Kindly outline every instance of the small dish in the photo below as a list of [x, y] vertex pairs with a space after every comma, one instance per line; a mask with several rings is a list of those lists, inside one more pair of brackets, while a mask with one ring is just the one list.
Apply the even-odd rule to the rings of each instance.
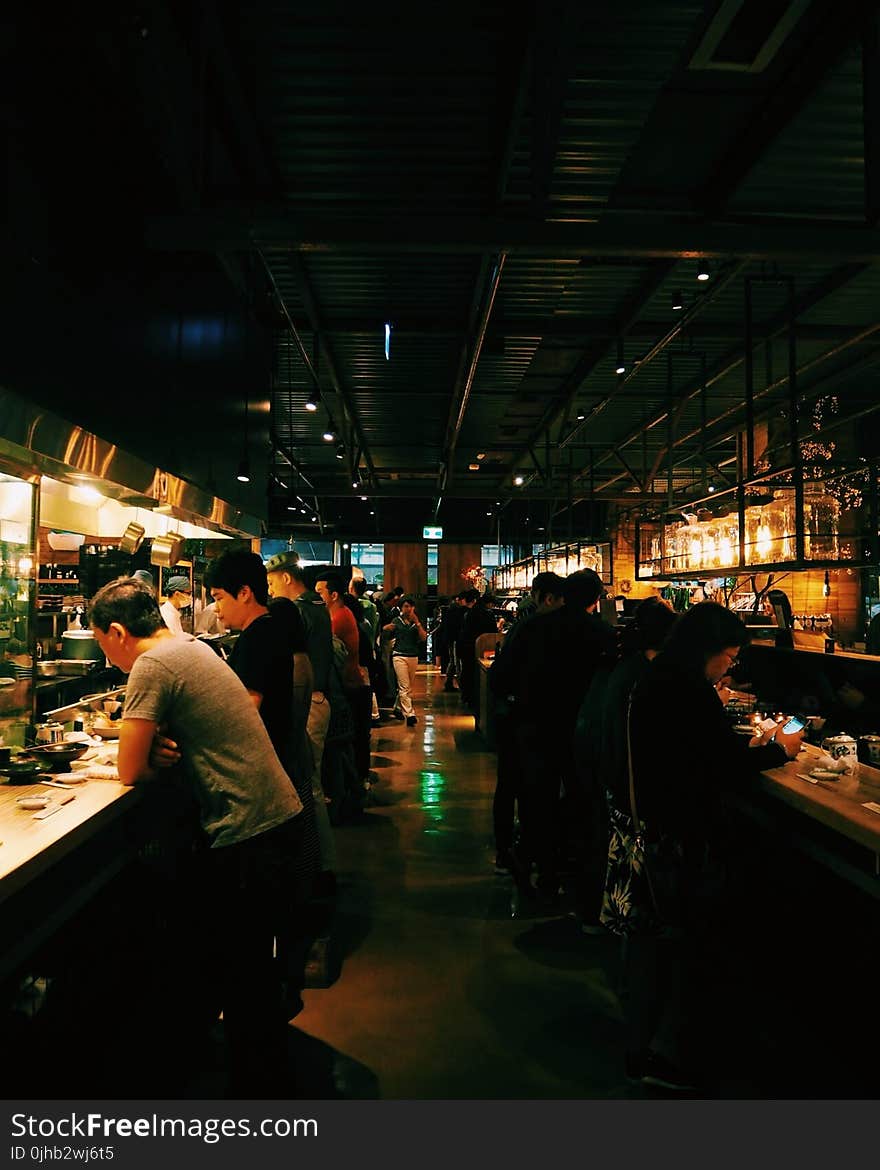
[[27, 796], [19, 797], [16, 802], [19, 807], [28, 810], [40, 810], [46, 808], [51, 802], [51, 796], [29, 795]]
[[842, 773], [821, 768], [813, 768], [810, 773], [815, 779], [826, 780], [839, 780], [843, 774]]
[[93, 728], [93, 734], [103, 739], [114, 739], [119, 737], [120, 731], [120, 725], [118, 724], [104, 726], [96, 724]]

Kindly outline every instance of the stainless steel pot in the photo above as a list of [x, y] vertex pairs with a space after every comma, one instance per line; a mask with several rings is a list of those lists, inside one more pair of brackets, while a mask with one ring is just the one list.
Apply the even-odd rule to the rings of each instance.
[[63, 742], [64, 729], [63, 724], [53, 721], [49, 721], [35, 725], [35, 740], [37, 745], [46, 745], [59, 743]]
[[132, 555], [137, 552], [143, 541], [145, 534], [145, 528], [137, 522], [130, 522], [127, 526], [120, 540], [119, 546], [119, 550], [124, 553]]
[[153, 538], [150, 560], [152, 564], [162, 567], [170, 568], [177, 564], [182, 555], [185, 538], [178, 533], [170, 533], [166, 535]]
[[87, 630], [65, 631], [62, 635], [62, 655], [63, 659], [92, 660], [97, 660], [104, 657], [92, 632]]

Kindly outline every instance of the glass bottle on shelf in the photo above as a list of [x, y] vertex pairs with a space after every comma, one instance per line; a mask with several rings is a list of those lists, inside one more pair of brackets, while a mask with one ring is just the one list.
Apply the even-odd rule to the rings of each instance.
[[837, 560], [839, 555], [839, 536], [840, 504], [834, 497], [827, 493], [821, 481], [805, 484], [804, 501], [805, 541], [805, 556], [810, 559], [823, 559]]

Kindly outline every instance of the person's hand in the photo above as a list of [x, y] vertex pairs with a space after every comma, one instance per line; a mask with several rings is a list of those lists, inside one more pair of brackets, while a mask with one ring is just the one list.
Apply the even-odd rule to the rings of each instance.
[[789, 733], [785, 733], [780, 725], [773, 737], [777, 743], [781, 745], [788, 755], [789, 759], [795, 759], [801, 748], [804, 734], [804, 730], [797, 731]]
[[725, 674], [715, 685], [716, 691], [723, 705], [726, 705], [730, 700], [733, 693], [731, 685], [733, 681], [731, 676]]
[[155, 769], [165, 769], [173, 767], [181, 761], [181, 754], [175, 741], [167, 737], [160, 728], [154, 735], [151, 747], [149, 759], [150, 766]]

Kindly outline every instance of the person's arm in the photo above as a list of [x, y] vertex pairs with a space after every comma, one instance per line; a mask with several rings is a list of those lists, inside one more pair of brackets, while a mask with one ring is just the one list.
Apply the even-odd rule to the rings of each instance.
[[120, 730], [117, 766], [120, 780], [126, 787], [155, 779], [157, 772], [150, 760], [154, 739], [158, 729], [158, 724], [151, 720], [131, 718], [123, 718]]
[[414, 612], [414, 623], [417, 627], [417, 631], [420, 641], [425, 642], [427, 639], [427, 632], [420, 622], [418, 615]]

